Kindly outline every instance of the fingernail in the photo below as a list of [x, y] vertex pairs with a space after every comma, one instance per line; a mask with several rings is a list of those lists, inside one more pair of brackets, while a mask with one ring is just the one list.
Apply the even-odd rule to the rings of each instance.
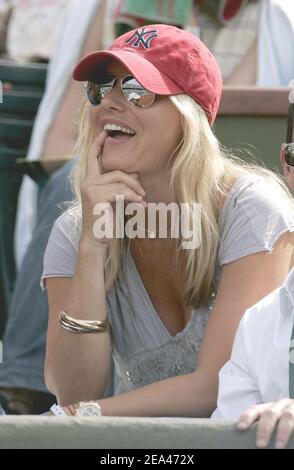
[[267, 444], [267, 442], [263, 439], [258, 439], [256, 443], [257, 447], [265, 447]]

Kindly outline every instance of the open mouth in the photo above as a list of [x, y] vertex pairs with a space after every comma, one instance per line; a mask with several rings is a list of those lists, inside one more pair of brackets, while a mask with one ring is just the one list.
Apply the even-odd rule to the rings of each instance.
[[129, 140], [135, 136], [136, 132], [132, 129], [112, 124], [105, 124], [104, 129], [107, 133], [110, 138], [117, 141], [125, 141]]

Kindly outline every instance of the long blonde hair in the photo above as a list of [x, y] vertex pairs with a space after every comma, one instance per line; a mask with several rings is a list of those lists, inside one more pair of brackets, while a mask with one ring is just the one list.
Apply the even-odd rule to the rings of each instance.
[[[280, 177], [271, 171], [258, 165], [248, 163], [232, 155], [225, 149], [221, 147], [210, 126], [203, 110], [191, 97], [182, 94], [169, 97], [180, 113], [181, 117], [183, 134], [182, 140], [171, 156], [169, 161], [170, 189], [173, 201], [180, 203], [193, 201], [201, 204], [201, 244], [199, 248], [186, 250], [181, 249], [180, 239], [172, 242], [174, 251], [181, 294], [186, 305], [198, 306], [207, 303], [214, 287], [214, 279], [219, 241], [218, 217], [223, 203], [237, 178], [242, 175], [251, 174], [261, 175], [272, 184], [279, 193], [283, 195], [286, 204], [294, 209], [294, 204], [290, 193]], [[71, 175], [71, 181], [76, 197], [71, 209], [80, 221], [82, 211], [81, 198], [81, 186], [85, 177], [86, 160], [90, 145], [94, 137], [88, 118], [89, 105], [86, 101], [82, 107], [78, 138], [76, 150], [80, 157], [78, 162]], [[124, 246], [130, 242], [126, 239], [114, 238], [109, 246], [105, 267], [105, 274], [106, 290], [110, 289], [118, 278], [119, 268], [126, 252]]]

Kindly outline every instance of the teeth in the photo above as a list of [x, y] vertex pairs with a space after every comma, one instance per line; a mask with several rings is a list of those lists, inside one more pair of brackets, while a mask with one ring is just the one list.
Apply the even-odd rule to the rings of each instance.
[[135, 132], [131, 129], [122, 127], [118, 125], [112, 124], [107, 124], [104, 126], [104, 130], [113, 131], [120, 131], [131, 135], [135, 135]]

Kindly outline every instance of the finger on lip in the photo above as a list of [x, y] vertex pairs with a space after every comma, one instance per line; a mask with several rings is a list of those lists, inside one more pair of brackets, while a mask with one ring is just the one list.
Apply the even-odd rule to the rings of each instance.
[[100, 155], [107, 135], [103, 130], [94, 140], [91, 145], [90, 148], [87, 160], [86, 173], [86, 174], [90, 176], [96, 173], [100, 174], [101, 170], [98, 164], [98, 168], [97, 165], [97, 161]]
[[103, 131], [95, 138], [95, 140], [98, 144], [103, 145], [105, 140], [108, 135], [106, 131], [105, 130], [101, 130]]

